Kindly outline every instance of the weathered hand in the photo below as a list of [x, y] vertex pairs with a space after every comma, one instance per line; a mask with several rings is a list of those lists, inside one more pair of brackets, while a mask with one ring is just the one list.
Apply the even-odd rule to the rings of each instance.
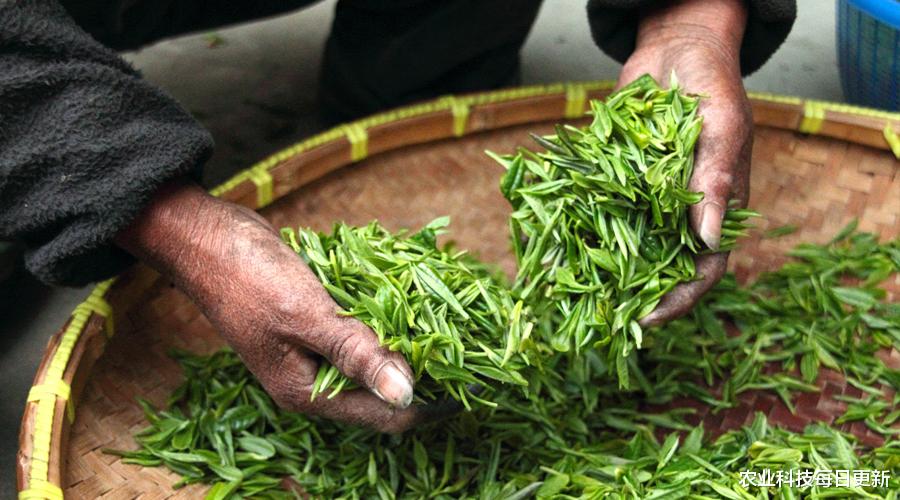
[[[410, 406], [413, 395], [413, 374], [401, 355], [380, 346], [376, 335], [360, 321], [337, 314], [339, 308], [303, 261], [281, 241], [267, 221], [253, 211], [214, 199], [195, 186], [180, 183], [164, 187], [130, 227], [117, 236], [118, 244], [168, 277], [195, 302], [281, 407], [374, 428], [386, 432], [400, 432], [441, 411], [435, 407]], [[323, 394], [310, 402], [310, 396], [319, 364], [323, 357], [364, 388], [343, 392], [332, 399]]]
[[[704, 120], [696, 151], [694, 171], [689, 189], [705, 193], [704, 199], [689, 210], [690, 222], [697, 235], [712, 249], [718, 249], [724, 212], [730, 200], [736, 199], [745, 207], [748, 197], [750, 160], [752, 145], [752, 120], [749, 102], [741, 80], [739, 54], [746, 18], [744, 0], [684, 0], [668, 3], [645, 16], [640, 23], [636, 49], [623, 68], [618, 83], [619, 87], [646, 73], [665, 83], [673, 71], [685, 91], [705, 95], [699, 108]], [[700, 256], [695, 260], [700, 280], [680, 285], [664, 297], [656, 309], [640, 321], [645, 326], [661, 324], [689, 312], [699, 299], [721, 279], [726, 270], [727, 252]]]

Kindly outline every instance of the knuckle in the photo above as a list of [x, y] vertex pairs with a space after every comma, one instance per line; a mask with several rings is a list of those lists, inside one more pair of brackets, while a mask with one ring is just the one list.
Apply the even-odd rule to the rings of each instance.
[[259, 373], [258, 378], [266, 391], [272, 399], [280, 408], [290, 411], [309, 413], [313, 410], [313, 402], [310, 398], [314, 378], [317, 371], [317, 364], [303, 356], [297, 356], [295, 351], [291, 351], [277, 361], [269, 361], [263, 370], [254, 370], [254, 373]]
[[365, 361], [367, 365], [368, 357], [362, 355], [366, 345], [366, 339], [362, 333], [356, 329], [344, 328], [339, 329], [325, 334], [329, 340], [326, 344], [324, 355], [335, 364], [339, 366], [346, 375], [352, 378], [355, 378], [366, 370], [368, 366], [359, 366], [360, 361]]
[[291, 294], [279, 294], [270, 298], [267, 310], [267, 317], [264, 321], [268, 321], [268, 326], [276, 333], [284, 337], [290, 344], [296, 344], [298, 340], [304, 343], [308, 340], [315, 340], [323, 329], [319, 326], [321, 322], [310, 310], [308, 302], [302, 296]]
[[292, 294], [279, 294], [277, 297], [273, 297], [269, 307], [272, 320], [280, 324], [292, 323], [296, 323], [304, 309], [305, 304], [301, 297], [296, 296]]

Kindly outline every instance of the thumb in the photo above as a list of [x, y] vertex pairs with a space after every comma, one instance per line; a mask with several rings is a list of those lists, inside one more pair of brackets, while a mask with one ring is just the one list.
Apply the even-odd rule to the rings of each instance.
[[692, 227], [701, 240], [712, 250], [718, 250], [721, 237], [723, 219], [730, 200], [734, 198], [745, 204], [747, 196], [747, 185], [746, 178], [749, 172], [749, 161], [752, 144], [751, 129], [733, 118], [723, 120], [717, 115], [720, 110], [707, 108], [704, 127], [697, 145], [694, 171], [689, 184], [689, 190], [704, 193], [703, 201], [690, 207], [689, 214]]
[[342, 373], [390, 405], [402, 409], [409, 406], [413, 398], [413, 380], [412, 371], [402, 356], [380, 345], [378, 338], [370, 329], [361, 322], [353, 318], [335, 316], [328, 321], [322, 333], [308, 340], [312, 349], [325, 357]]

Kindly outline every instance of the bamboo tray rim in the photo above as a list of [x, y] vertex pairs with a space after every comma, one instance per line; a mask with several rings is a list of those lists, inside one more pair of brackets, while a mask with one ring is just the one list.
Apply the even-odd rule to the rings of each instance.
[[[521, 87], [456, 96], [447, 96], [377, 114], [327, 130], [274, 153], [210, 190], [213, 195], [258, 210], [321, 176], [360, 161], [371, 155], [417, 144], [533, 122], [584, 117], [589, 99], [602, 97], [614, 88], [614, 81], [583, 81]], [[109, 300], [113, 292], [134, 285], [144, 289], [155, 280], [153, 272], [141, 280], [120, 280], [121, 275], [102, 282], [95, 286], [86, 300], [76, 307], [63, 327], [51, 337], [29, 392], [21, 425], [17, 458], [17, 485], [20, 499], [62, 499], [63, 455], [80, 393], [72, 387], [78, 367], [86, 359], [90, 364], [102, 355], [103, 348], [114, 333], [114, 310]], [[900, 113], [790, 96], [748, 91], [753, 108], [755, 124], [823, 136], [890, 151], [900, 159]], [[301, 156], [319, 154], [331, 159], [327, 166], [304, 176]], [[415, 132], [423, 121], [438, 125], [439, 132]], [[276, 175], [289, 174], [292, 182], [276, 183]], [[90, 349], [90, 342], [99, 343], [99, 348]]]

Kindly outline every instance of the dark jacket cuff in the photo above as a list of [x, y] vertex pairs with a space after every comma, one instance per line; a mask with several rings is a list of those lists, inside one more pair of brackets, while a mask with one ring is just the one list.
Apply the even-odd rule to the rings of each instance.
[[81, 285], [114, 275], [130, 262], [129, 256], [111, 243], [116, 234], [132, 221], [159, 187], [171, 178], [189, 174], [211, 155], [213, 138], [177, 102], [140, 76], [130, 65], [82, 31], [55, 1], [35, 0], [27, 2], [0, 2], [0, 196], [0, 239], [18, 240], [26, 245], [25, 263], [29, 270], [43, 281], [54, 284]]

